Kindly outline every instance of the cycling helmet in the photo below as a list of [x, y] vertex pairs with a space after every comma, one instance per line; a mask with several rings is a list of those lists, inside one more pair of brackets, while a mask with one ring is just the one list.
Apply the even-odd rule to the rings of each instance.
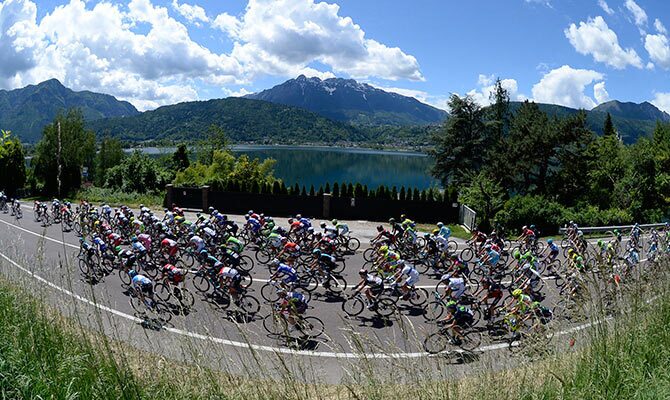
[[135, 243], [136, 241], [137, 243], [138, 239], [136, 236], [132, 236], [131, 238], [131, 242]]
[[390, 218], [388, 222], [390, 223], [388, 224], [394, 224], [396, 222], [394, 218]]
[[452, 275], [450, 274], [445, 274], [440, 277], [440, 281], [443, 282], [449, 282], [451, 279]]
[[296, 214], [295, 218], [299, 220], [300, 219], [302, 218], [302, 215], [300, 214]]
[[205, 257], [207, 257], [209, 254], [207, 250], [205, 249], [204, 249], [200, 251], [200, 256]]
[[381, 246], [378, 251], [379, 253], [384, 254], [388, 253], [388, 250], [389, 252], [388, 246]]
[[535, 225], [531, 225], [530, 228], [531, 230], [535, 230], [536, 229]]
[[[422, 236], [426, 239], [430, 239], [431, 235], [430, 233], [426, 233]], [[434, 234], [435, 234], [434, 230], [433, 233]]]
[[384, 230], [383, 226], [382, 225], [378, 225], [380, 226], [376, 226], [378, 227], [376, 228], [378, 232], [383, 232]]
[[497, 232], [496, 231], [492, 231], [490, 235], [492, 237], [493, 237], [497, 236]]
[[338, 220], [336, 219], [334, 219], [331, 221], [332, 225], [336, 225], [334, 226], [338, 225]]
[[450, 301], [445, 304], [447, 305], [445, 305], [447, 309], [453, 310], [457, 308], [457, 304], [456, 301], [452, 300], [450, 300]]
[[406, 215], [405, 214], [401, 214], [400, 218], [401, 220], [405, 220], [406, 219]]
[[581, 231], [578, 231], [578, 235], [579, 237], [583, 237], [584, 234], [583, 231], [579, 230]]
[[454, 254], [451, 255], [451, 259], [453, 260], [457, 260], [459, 256], [458, 255], [454, 253]]
[[139, 274], [133, 269], [128, 272], [128, 277], [129, 275], [130, 279], [132, 279]]
[[516, 289], [512, 292], [512, 296], [515, 298], [517, 298], [521, 296], [523, 292], [522, 291], [521, 289]]
[[273, 220], [274, 219], [270, 216], [269, 215], [266, 219], [267, 222], [272, 222]]
[[324, 222], [320, 223], [320, 227], [323, 228], [327, 227], [326, 226], [326, 224], [327, 223]]
[[553, 245], [553, 239], [548, 239], [547, 242], [547, 244], [551, 245], [552, 243]]
[[253, 210], [249, 210], [247, 213], [247, 215], [251, 215], [254, 214]]
[[289, 218], [287, 222], [288, 222], [289, 226], [291, 224], [293, 224], [294, 220], [293, 218]]
[[441, 228], [445, 225], [441, 222], [438, 222], [437, 225], [440, 229]]
[[524, 230], [528, 229], [528, 226], [524, 225], [522, 228], [522, 230]]
[[321, 250], [319, 249], [315, 249], [312, 251], [312, 255], [313, 254], [317, 256], [321, 254]]
[[513, 254], [514, 259], [519, 260], [521, 259], [521, 254], [519, 250], [518, 249], [514, 251]]
[[600, 238], [597, 242], [597, 244], [600, 248], [603, 244], [603, 242]]
[[568, 250], [568, 254], [570, 255], [574, 254], [574, 249], [570, 248]]
[[280, 261], [276, 258], [275, 258], [269, 262], [269, 266], [274, 267], [278, 266], [280, 263]]
[[165, 272], [175, 268], [175, 266], [171, 264], [167, 263], [169, 264], [165, 264], [162, 269]]
[[248, 214], [244, 216], [245, 218], [245, 220], [249, 220], [250, 218], [250, 217]]
[[121, 246], [117, 246], [114, 248], [115, 252], [119, 253], [117, 252], [120, 252], [122, 250]]
[[368, 274], [368, 270], [363, 268], [364, 269], [360, 269], [359, 271], [359, 275], [366, 275]]
[[278, 297], [281, 298], [285, 298], [287, 296], [287, 292], [284, 290], [279, 290], [277, 293]]
[[210, 206], [209, 208], [208, 206], [208, 212], [211, 213], [214, 211], [214, 208]]

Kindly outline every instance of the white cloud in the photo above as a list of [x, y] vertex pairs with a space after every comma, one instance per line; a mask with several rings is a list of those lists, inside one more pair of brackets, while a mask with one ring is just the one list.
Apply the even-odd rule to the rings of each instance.
[[243, 15], [239, 19], [226, 14], [216, 18], [215, 25], [231, 35], [235, 42], [232, 55], [249, 68], [251, 73], [291, 76], [311, 63], [317, 61], [332, 68], [334, 72], [362, 79], [374, 77], [390, 80], [406, 79], [416, 81], [424, 80], [416, 58], [405, 53], [397, 47], [389, 47], [372, 39], [366, 38], [365, 32], [349, 17], [339, 16], [339, 5], [322, 2], [317, 3], [313, 0], [250, 0]]
[[443, 95], [434, 95], [424, 91], [413, 89], [393, 87], [387, 87], [368, 82], [369, 85], [385, 91], [399, 94], [405, 96], [414, 98], [421, 102], [443, 110], [448, 110], [449, 96]]
[[658, 93], [654, 93], [655, 97], [654, 98], [651, 102], [653, 104], [661, 110], [670, 113], [670, 93], [656, 92]]
[[606, 89], [605, 86], [605, 82], [599, 82], [595, 84], [593, 88], [594, 92], [594, 96], [596, 100], [597, 103], [600, 104], [604, 103], [610, 100], [609, 94]]
[[625, 6], [628, 10], [633, 16], [636, 24], [639, 28], [643, 28], [647, 23], [648, 18], [646, 12], [633, 0], [626, 0]]
[[197, 26], [201, 26], [200, 22], [208, 23], [209, 19], [204, 8], [200, 7], [201, 6], [187, 4], [185, 3], [179, 4], [178, 0], [173, 0], [172, 5], [173, 9], [177, 11], [184, 18], [191, 23], [195, 24]]
[[629, 65], [639, 68], [643, 66], [642, 61], [634, 49], [630, 48], [624, 50], [618, 43], [618, 38], [615, 32], [611, 30], [600, 15], [592, 19], [590, 17], [587, 22], [580, 22], [578, 28], [573, 22], [564, 32], [565, 36], [567, 37], [572, 45], [580, 54], [587, 55], [592, 55], [595, 61], [602, 62], [617, 69], [622, 69]]
[[578, 69], [574, 69], [568, 65], [564, 65], [545, 74], [541, 80], [533, 86], [532, 91], [535, 102], [556, 104], [569, 107], [591, 109], [597, 105], [594, 100], [584, 93], [586, 87], [595, 81], [601, 81], [603, 78], [603, 74], [592, 70]]
[[540, 4], [550, 8], [553, 8], [551, 2], [551, 0], [525, 0], [526, 3], [531, 3]]
[[663, 68], [670, 69], [670, 48], [667, 37], [663, 34], [655, 34], [657, 35], [648, 34], [645, 38], [645, 47], [652, 61]]
[[656, 17], [654, 24], [654, 26], [658, 33], [665, 34], [667, 34], [667, 31], [665, 27], [661, 21], [657, 18]]
[[[470, 90], [467, 95], [471, 97], [479, 104], [485, 106], [492, 104], [490, 98], [495, 89], [495, 75], [488, 75], [480, 74], [478, 77], [478, 88]], [[511, 101], [522, 101], [526, 99], [526, 96], [518, 92], [518, 84], [516, 80], [512, 79], [501, 79], [501, 86], [508, 91]]]
[[[132, 102], [139, 108], [144, 109], [177, 102], [197, 99], [195, 85], [199, 82], [221, 85], [239, 80], [243, 75], [243, 67], [229, 55], [214, 53], [192, 40], [186, 27], [169, 16], [167, 8], [154, 6], [149, 0], [131, 0], [126, 6], [104, 2], [91, 5], [81, 0], [72, 0], [67, 4], [58, 6], [38, 22], [35, 4], [29, 0], [10, 0], [0, 4], [0, 20], [2, 31], [9, 32], [0, 37], [4, 62], [0, 65], [0, 85], [8, 89], [56, 77], [71, 88], [105, 92]], [[15, 54], [23, 62], [17, 64], [12, 61]], [[12, 26], [5, 26], [8, 20]]]
[[614, 14], [614, 10], [610, 8], [610, 7], [606, 1], [604, 0], [598, 0], [598, 4], [608, 15], [612, 15]]
[[251, 94], [254, 92], [247, 90], [247, 89], [243, 87], [235, 91], [227, 88], [223, 88], [224, 95], [227, 97], [242, 97], [249, 94]]

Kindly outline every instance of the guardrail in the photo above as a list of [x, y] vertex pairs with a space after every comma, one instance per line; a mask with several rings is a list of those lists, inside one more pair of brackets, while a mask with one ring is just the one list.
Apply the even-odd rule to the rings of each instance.
[[[633, 229], [634, 225], [621, 225], [619, 226], [612, 226], [590, 227], [579, 227], [579, 230], [585, 233], [585, 234], [612, 231], [616, 229], [620, 230], [620, 231]], [[643, 229], [658, 228], [664, 227], [666, 223], [658, 223], [656, 224], [642, 224], [638, 225]], [[558, 229], [561, 234], [563, 234], [567, 231], [565, 227], [562, 227]]]
[[459, 210], [459, 224], [465, 226], [470, 232], [474, 229], [476, 225], [476, 217], [477, 213], [472, 209], [465, 204], [461, 204]]

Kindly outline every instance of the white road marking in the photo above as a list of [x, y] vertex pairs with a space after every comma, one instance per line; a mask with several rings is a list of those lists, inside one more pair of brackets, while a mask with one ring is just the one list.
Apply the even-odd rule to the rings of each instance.
[[13, 227], [29, 234], [43, 238], [50, 241], [70, 247], [75, 249], [79, 249], [79, 246], [77, 246], [55, 239], [53, 239], [47, 236], [40, 233], [36, 233], [32, 231], [23, 228], [14, 224], [7, 222], [3, 220], [0, 220], [0, 222], [1, 222], [9, 226]]

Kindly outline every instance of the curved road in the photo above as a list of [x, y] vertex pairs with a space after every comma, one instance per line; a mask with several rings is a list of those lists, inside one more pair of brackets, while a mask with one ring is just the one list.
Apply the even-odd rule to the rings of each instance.
[[[326, 331], [322, 337], [299, 348], [289, 348], [284, 341], [268, 335], [262, 326], [262, 317], [269, 313], [269, 306], [264, 303], [255, 321], [242, 321], [234, 312], [224, 311], [204, 301], [193, 288], [197, 304], [188, 316], [175, 315], [169, 325], [158, 331], [135, 316], [117, 274], [113, 273], [94, 286], [82, 280], [76, 264], [78, 241], [74, 233], [63, 233], [58, 225], [44, 228], [32, 220], [32, 209], [24, 207], [25, 217], [18, 221], [7, 214], [0, 214], [0, 270], [13, 280], [18, 281], [84, 326], [141, 349], [179, 360], [194, 362], [233, 373], [263, 377], [271, 376], [282, 377], [287, 370], [302, 380], [332, 383], [358, 379], [360, 369], [374, 368], [378, 371], [396, 370], [399, 364], [421, 368], [424, 372], [444, 377], [459, 376], [483, 365], [506, 366], [509, 357], [500, 357], [500, 350], [508, 346], [485, 339], [474, 357], [468, 357], [468, 361], [485, 361], [467, 363], [443, 370], [445, 361], [464, 361], [453, 355], [427, 356], [420, 347], [426, 334], [435, 331], [435, 325], [426, 323], [418, 308], [401, 308], [400, 314], [385, 322], [366, 310], [357, 318], [349, 318], [342, 312], [340, 300], [314, 295], [306, 315], [316, 315], [325, 323]], [[347, 269], [343, 275], [351, 288], [357, 281], [357, 272], [363, 260], [360, 252], [347, 258]], [[250, 292], [263, 303], [259, 288], [268, 277], [267, 268], [254, 268], [254, 282]], [[423, 275], [419, 285], [431, 290], [438, 281]], [[546, 304], [552, 304], [557, 297], [555, 287], [549, 283]], [[584, 326], [564, 327], [563, 334], [571, 334]]]

